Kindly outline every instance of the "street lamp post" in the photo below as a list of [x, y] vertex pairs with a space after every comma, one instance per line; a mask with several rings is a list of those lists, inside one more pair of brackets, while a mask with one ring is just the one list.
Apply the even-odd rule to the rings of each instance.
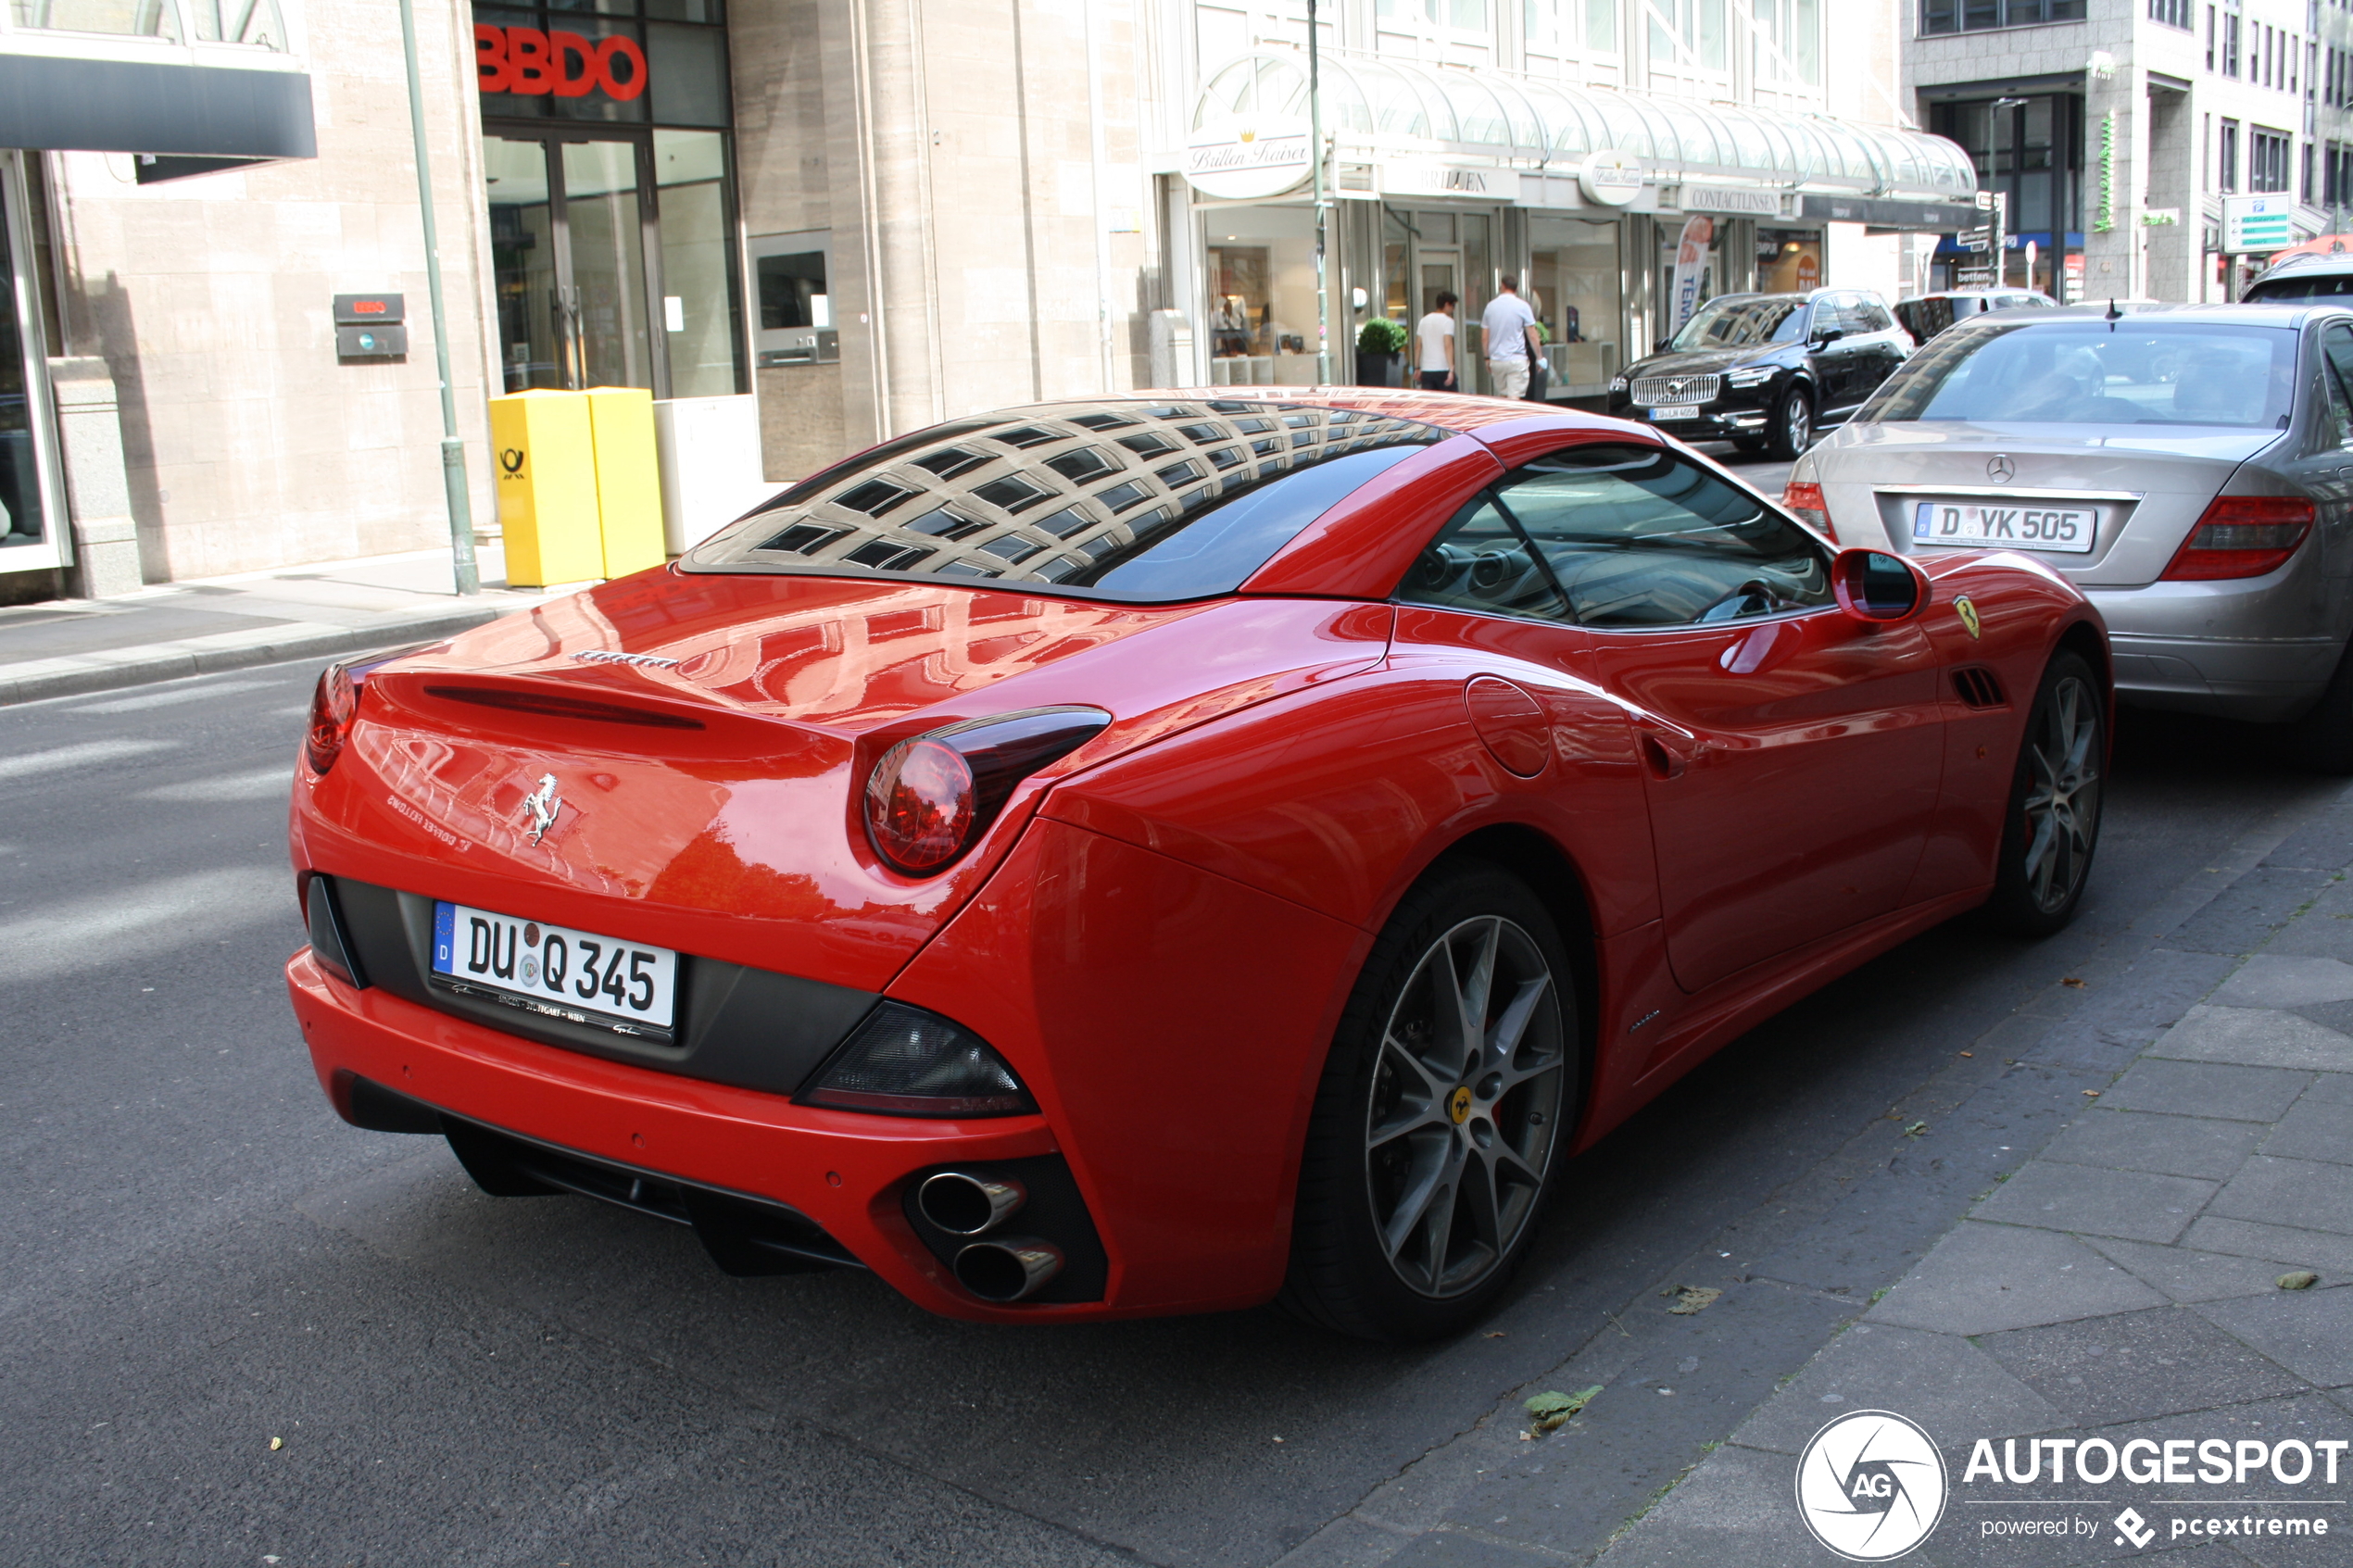
[[[2007, 221], [1997, 221], [1994, 256], [1996, 287], [2007, 287]], [[2001, 153], [1997, 137], [1994, 168], [1996, 182], [1996, 210], [2001, 220], [2007, 220], [2005, 198], [2007, 193], [1999, 183], [2002, 174]], [[1999, 117], [2009, 115], [2028, 102], [2025, 97], [2005, 96], [1993, 101], [1990, 109], [1997, 118], [1997, 127], [2001, 122]], [[2010, 173], [2010, 187], [2022, 188], [2014, 167]], [[2017, 138], [2014, 134], [2007, 138], [2011, 144], [2011, 155], [2015, 163]], [[2031, 271], [2026, 285], [2032, 286]]]
[[422, 94], [412, 0], [401, 0], [399, 5], [435, 353], [444, 429], [441, 451], [456, 593], [465, 596], [481, 591], [474, 550], [462, 440], [459, 433], [450, 364], [444, 289], [437, 246], [437, 233]]
[[1317, 0], [1307, 0], [1309, 88], [1313, 190], [1315, 228], [1315, 262], [1318, 329], [1318, 384], [1329, 385], [1332, 382], [1331, 313], [1327, 256], [1328, 219], [1324, 145], [1320, 107], [1319, 54]]

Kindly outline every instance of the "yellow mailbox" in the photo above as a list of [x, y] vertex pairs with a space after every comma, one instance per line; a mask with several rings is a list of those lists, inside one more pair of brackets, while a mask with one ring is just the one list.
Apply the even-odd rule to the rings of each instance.
[[615, 578], [665, 562], [665, 537], [651, 392], [635, 388], [594, 388], [585, 393], [594, 448], [595, 484], [601, 521], [602, 576]]
[[547, 586], [608, 576], [589, 402], [583, 394], [532, 389], [488, 399], [499, 517], [504, 537], [508, 583], [519, 586]]

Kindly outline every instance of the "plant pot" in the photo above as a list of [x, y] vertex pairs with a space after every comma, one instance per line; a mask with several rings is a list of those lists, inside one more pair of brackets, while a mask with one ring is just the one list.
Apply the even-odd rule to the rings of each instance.
[[1392, 354], [1374, 354], [1359, 350], [1356, 355], [1356, 384], [1363, 386], [1393, 387], [1400, 385], [1397, 370], [1403, 356]]

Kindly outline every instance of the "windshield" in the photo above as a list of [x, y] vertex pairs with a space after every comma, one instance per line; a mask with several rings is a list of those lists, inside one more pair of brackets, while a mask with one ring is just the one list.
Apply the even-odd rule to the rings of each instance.
[[1856, 417], [1870, 423], [1928, 420], [2284, 428], [2292, 402], [2297, 338], [2293, 329], [2205, 322], [2154, 323], [2144, 318], [2026, 321], [1994, 318], [1943, 333], [1889, 379]]
[[1801, 336], [1806, 315], [1804, 298], [1785, 296], [1751, 296], [1714, 300], [1704, 306], [1671, 341], [1668, 348], [1678, 351], [1746, 347], [1769, 342], [1794, 342]]
[[1044, 585], [1079, 596], [1160, 603], [1230, 593], [1308, 524], [1374, 476], [1449, 434], [1437, 427], [1361, 410], [1223, 400], [1180, 403], [1113, 402], [1042, 405], [952, 423], [892, 441], [807, 479], [691, 551], [679, 563], [684, 571], [925, 579], [978, 586], [994, 582]]
[[2248, 287], [2244, 296], [2246, 302], [2291, 300], [2337, 296], [2353, 293], [2353, 268], [2332, 268], [2259, 280]]

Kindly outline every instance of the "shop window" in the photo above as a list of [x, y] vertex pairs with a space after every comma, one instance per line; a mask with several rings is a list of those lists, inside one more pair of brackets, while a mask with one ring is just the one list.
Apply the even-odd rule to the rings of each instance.
[[1756, 288], [1763, 293], [1807, 293], [1822, 284], [1821, 236], [1816, 232], [1759, 227], [1755, 232]]
[[1318, 317], [1315, 276], [1313, 213], [1306, 207], [1269, 207], [1227, 209], [1213, 214], [1206, 257], [1209, 332], [1214, 384], [1313, 384], [1317, 363], [1315, 344]]
[[657, 130], [653, 136], [653, 160], [657, 186], [662, 278], [663, 332], [667, 342], [672, 397], [734, 395], [737, 391], [737, 291], [733, 282], [724, 134], [716, 132]]
[[1543, 327], [1554, 395], [1579, 396], [1602, 395], [1627, 358], [1620, 337], [1623, 310], [1618, 223], [1534, 217], [1529, 221], [1530, 262], [1526, 298]]

